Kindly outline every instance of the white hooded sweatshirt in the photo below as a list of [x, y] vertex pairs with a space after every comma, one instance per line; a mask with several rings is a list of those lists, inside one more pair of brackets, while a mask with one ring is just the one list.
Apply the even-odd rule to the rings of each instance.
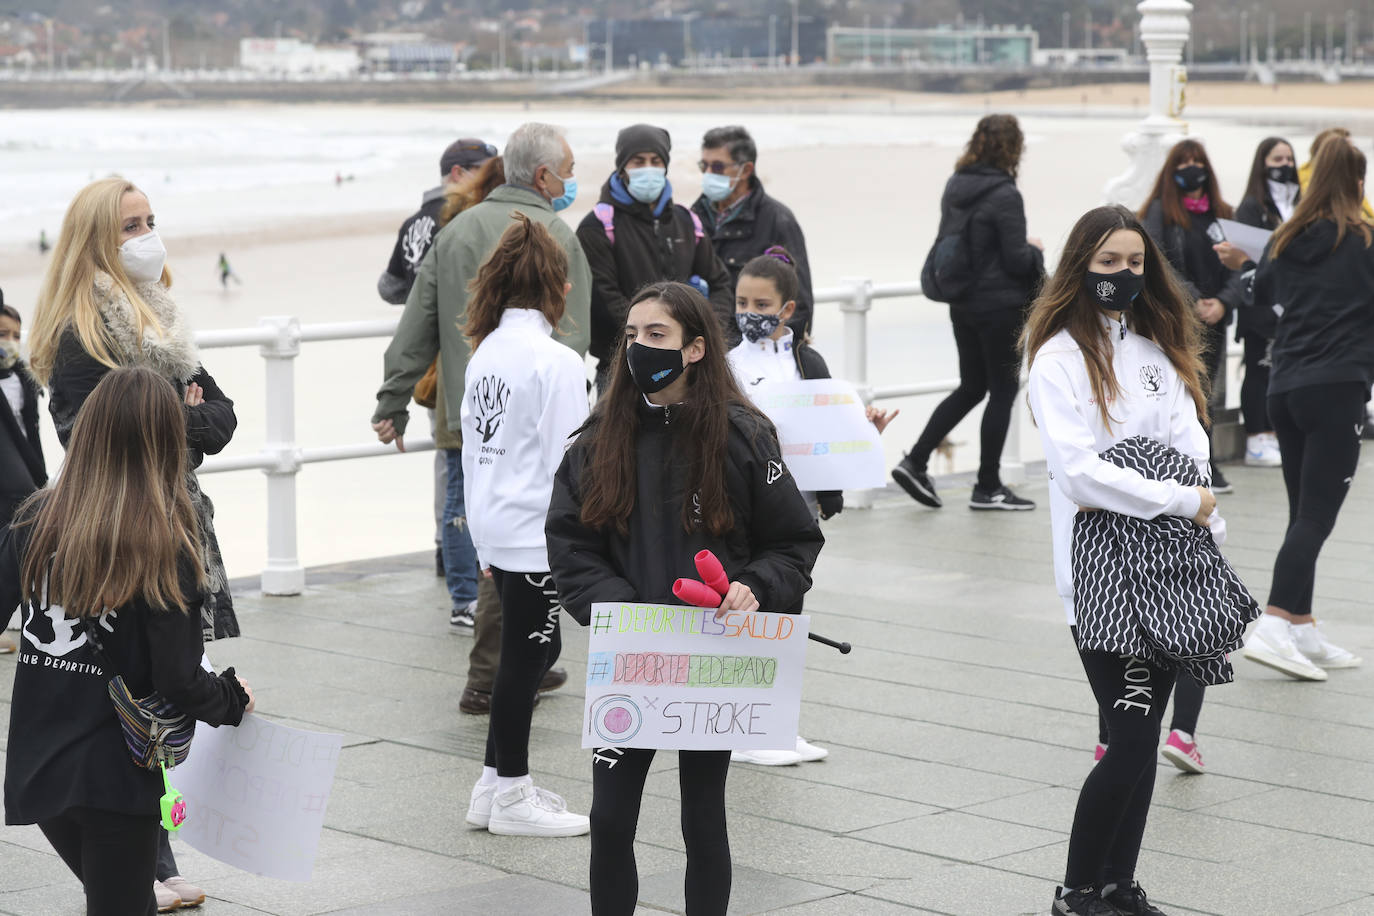
[[462, 458], [467, 522], [481, 565], [511, 572], [546, 572], [549, 566], [544, 527], [552, 493], [553, 479], [571, 435], [589, 415], [585, 364], [577, 353], [552, 339], [553, 328], [539, 310], [512, 308], [503, 312], [499, 327], [484, 339], [468, 361], [461, 412]]
[[[1197, 416], [1194, 401], [1165, 353], [1154, 343], [1103, 314], [1113, 349], [1112, 367], [1121, 389], [1119, 398], [1110, 405], [1111, 427], [1104, 425], [1094, 397], [1081, 349], [1065, 329], [1054, 336], [1035, 354], [1029, 375], [1029, 399], [1048, 464], [1056, 584], [1070, 625], [1076, 622], [1071, 561], [1073, 518], [1080, 507], [1102, 509], [1146, 520], [1167, 514], [1191, 519], [1198, 513], [1201, 497], [1195, 489], [1171, 480], [1149, 481], [1138, 473], [1103, 461], [1099, 453], [1132, 436], [1145, 436], [1172, 447], [1195, 460], [1204, 480], [1210, 481], [1209, 438]], [[1225, 539], [1225, 523], [1214, 511], [1210, 531], [1219, 546]]]

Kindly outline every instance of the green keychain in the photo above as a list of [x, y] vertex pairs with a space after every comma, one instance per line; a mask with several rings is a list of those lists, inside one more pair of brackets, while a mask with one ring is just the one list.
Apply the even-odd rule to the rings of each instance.
[[169, 832], [177, 832], [186, 819], [186, 805], [183, 795], [171, 785], [167, 768], [164, 762], [160, 764], [164, 781], [165, 793], [160, 799], [161, 821], [163, 828]]

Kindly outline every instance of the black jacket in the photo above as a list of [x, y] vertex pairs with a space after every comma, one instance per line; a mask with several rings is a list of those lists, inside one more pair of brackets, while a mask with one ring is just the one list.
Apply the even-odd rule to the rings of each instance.
[[973, 288], [965, 300], [951, 304], [971, 312], [986, 313], [1026, 307], [1038, 290], [1044, 273], [1043, 252], [1028, 243], [1024, 202], [1011, 174], [991, 166], [975, 164], [957, 172], [947, 181], [941, 201], [941, 226], [949, 225], [955, 211], [973, 208], [967, 231], [969, 250], [976, 276]]
[[[122, 674], [134, 696], [142, 698], [155, 690], [183, 712], [211, 725], [239, 725], [247, 699], [231, 668], [217, 677], [200, 668], [203, 646], [199, 614], [201, 598], [186, 563], [182, 571], [184, 601], [191, 611], [156, 611], [139, 599], [101, 617], [101, 641], [117, 671], [105, 671], [79, 620], [68, 619], [60, 606], [21, 605], [22, 631], [11, 706], [5, 769], [5, 823], [30, 824], [81, 806], [137, 816], [157, 816], [163, 788], [160, 773], [143, 769], [133, 762], [106, 687], [113, 674]], [[19, 603], [19, 572], [30, 528], [0, 529], [0, 607], [12, 608]]]
[[694, 274], [708, 283], [710, 301], [730, 344], [740, 339], [734, 316], [734, 287], [728, 272], [714, 250], [709, 235], [697, 240], [693, 218], [687, 208], [669, 202], [656, 218], [652, 206], [637, 201], [627, 204], [613, 195], [610, 180], [602, 188], [600, 202], [614, 206], [615, 241], [613, 245], [596, 213], [588, 213], [575, 231], [592, 273], [590, 352], [603, 362], [609, 359], [622, 332], [632, 296], [646, 284], [662, 281], [688, 282]]
[[1374, 381], [1374, 248], [1366, 247], [1363, 235], [1352, 228], [1336, 246], [1336, 223], [1323, 219], [1309, 226], [1291, 241], [1276, 260], [1266, 255], [1257, 269], [1254, 284], [1255, 306], [1263, 309], [1281, 305], [1273, 346], [1269, 390], [1271, 395], [1313, 385], [1358, 381], [1368, 388]]
[[782, 460], [775, 432], [758, 415], [740, 406], [730, 406], [731, 432], [725, 462], [725, 481], [736, 524], [723, 538], [714, 537], [699, 526], [686, 533], [681, 522], [687, 464], [683, 449], [676, 445], [673, 419], [678, 407], [660, 408], [642, 404], [637, 440], [636, 506], [629, 519], [629, 536], [588, 528], [581, 520], [581, 481], [587, 465], [586, 431], [569, 449], [556, 475], [546, 527], [550, 566], [563, 607], [583, 625], [589, 622], [592, 603], [631, 601], [678, 604], [671, 587], [678, 578], [698, 578], [693, 559], [698, 550], [709, 549], [721, 560], [729, 579], [749, 585], [764, 611], [795, 612], [811, 584], [810, 572], [825, 540]]
[[1275, 230], [1283, 221], [1278, 209], [1266, 189], [1263, 201], [1251, 196], [1246, 196], [1236, 208], [1234, 217], [1235, 221], [1247, 225], [1271, 231]]
[[772, 246], [779, 245], [787, 249], [794, 259], [799, 281], [799, 289], [795, 313], [787, 323], [799, 337], [810, 331], [814, 306], [812, 280], [803, 232], [791, 210], [786, 206], [766, 193], [761, 182], [754, 178], [753, 190], [740, 204], [737, 214], [723, 225], [718, 225], [716, 206], [703, 196], [698, 198], [692, 208], [700, 218], [730, 276], [733, 289], [744, 266]]
[[440, 186], [426, 191], [419, 210], [404, 221], [401, 227], [386, 270], [379, 277], [377, 287], [380, 298], [391, 304], [404, 306], [421, 262], [431, 246], [439, 228], [439, 220], [445, 200], [444, 188]]
[[21, 411], [22, 424], [16, 420], [12, 406], [0, 394], [0, 526], [8, 523], [16, 507], [33, 492], [46, 484], [47, 478], [39, 431], [38, 414], [39, 390], [22, 363], [17, 363], [6, 375], [11, 373], [18, 378], [23, 391], [24, 402]]
[[1164, 225], [1162, 205], [1158, 199], [1150, 203], [1142, 223], [1152, 238], [1161, 248], [1187, 292], [1196, 299], [1217, 298], [1227, 310], [1218, 327], [1228, 323], [1232, 310], [1245, 303], [1244, 283], [1239, 272], [1228, 270], [1211, 247], [1224, 239], [1218, 227], [1214, 229], [1215, 217], [1204, 214], [1190, 214], [1190, 225], [1186, 227], [1175, 224]]
[[[1276, 331], [1277, 317], [1270, 307], [1258, 308], [1254, 306], [1252, 297], [1247, 296], [1238, 310], [1237, 319], [1236, 339], [1239, 340], [1246, 335], [1252, 335], [1272, 340]], [[1271, 231], [1276, 230], [1283, 220], [1267, 189], [1263, 201], [1251, 196], [1245, 197], [1235, 211], [1235, 220], [1246, 225]], [[1253, 263], [1247, 262], [1241, 275], [1256, 268]]]

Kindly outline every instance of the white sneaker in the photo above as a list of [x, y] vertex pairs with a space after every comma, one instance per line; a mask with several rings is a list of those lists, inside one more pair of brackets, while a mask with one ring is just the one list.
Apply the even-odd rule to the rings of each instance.
[[745, 763], [763, 766], [789, 766], [801, 763], [804, 758], [802, 754], [795, 750], [736, 750], [731, 752], [731, 763]]
[[1274, 615], [1262, 614], [1252, 630], [1241, 651], [1245, 658], [1274, 669], [1296, 679], [1318, 681], [1328, 680], [1326, 672], [1312, 663], [1297, 647], [1291, 632], [1292, 627], [1286, 620]]
[[829, 750], [812, 744], [798, 735], [796, 746], [796, 751], [801, 757], [802, 762], [812, 762], [824, 759], [828, 756]]
[[568, 837], [587, 834], [590, 830], [589, 817], [568, 812], [565, 801], [556, 794], [523, 782], [495, 795], [488, 826], [492, 834], [514, 836]]
[[1275, 437], [1271, 434], [1263, 433], [1247, 437], [1244, 464], [1251, 467], [1280, 467], [1282, 463], [1281, 454]]
[[182, 907], [182, 900], [179, 894], [157, 881], [153, 881], [153, 889], [157, 907], [157, 912], [161, 913], [173, 911]]
[[471, 794], [470, 806], [465, 819], [467, 823], [473, 826], [485, 829], [489, 824], [497, 788], [496, 784], [483, 784], [479, 781], [473, 787]]
[[1345, 650], [1330, 643], [1321, 632], [1319, 624], [1291, 625], [1290, 630], [1297, 649], [1313, 663], [1323, 668], [1353, 668], [1362, 665], [1362, 659]]

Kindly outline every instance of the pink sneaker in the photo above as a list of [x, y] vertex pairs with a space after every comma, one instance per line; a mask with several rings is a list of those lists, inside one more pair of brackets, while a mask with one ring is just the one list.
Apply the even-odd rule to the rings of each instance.
[[1094, 761], [1097, 762], [1101, 760], [1105, 754], [1107, 749], [1106, 745], [1101, 744], [1097, 744], [1095, 750]]
[[1179, 770], [1194, 774], [1201, 774], [1205, 772], [1205, 767], [1196, 742], [1189, 735], [1177, 730], [1171, 730], [1162, 751], [1163, 756], [1176, 766]]

